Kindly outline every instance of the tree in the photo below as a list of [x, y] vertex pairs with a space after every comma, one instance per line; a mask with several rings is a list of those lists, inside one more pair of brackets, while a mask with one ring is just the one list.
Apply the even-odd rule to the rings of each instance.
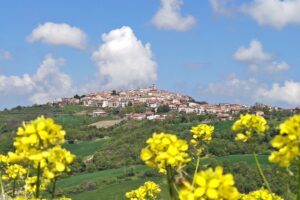
[[131, 101], [129, 101], [128, 104], [128, 106], [132, 106], [133, 105]]
[[81, 97], [77, 94], [73, 97], [76, 99], [80, 99]]
[[111, 94], [112, 96], [117, 95], [119, 94], [115, 91], [117, 90], [112, 90]]
[[170, 109], [168, 105], [162, 105], [158, 107], [157, 112], [160, 113], [166, 113], [170, 111]]

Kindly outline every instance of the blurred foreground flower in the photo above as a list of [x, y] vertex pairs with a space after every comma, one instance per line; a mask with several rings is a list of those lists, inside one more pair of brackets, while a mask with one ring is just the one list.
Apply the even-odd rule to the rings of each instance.
[[160, 173], [166, 173], [167, 166], [170, 166], [175, 169], [179, 169], [183, 168], [185, 164], [191, 161], [191, 160], [187, 152], [188, 148], [188, 145], [186, 141], [177, 138], [177, 136], [175, 135], [163, 133], [154, 133], [152, 137], [145, 142], [149, 145], [141, 150], [141, 158], [148, 166], [153, 168], [157, 168]]
[[137, 189], [126, 193], [125, 195], [128, 199], [133, 200], [144, 200], [149, 199], [153, 200], [157, 198], [157, 196], [161, 191], [160, 187], [154, 182], [150, 181], [146, 181], [143, 186], [141, 186]]
[[257, 133], [259, 135], [263, 135], [266, 130], [268, 130], [269, 126], [268, 128], [267, 122], [263, 117], [251, 114], [247, 114], [245, 115], [241, 115], [239, 120], [238, 120], [233, 124], [232, 129], [235, 132], [237, 132], [235, 139], [240, 141], [245, 142], [252, 137], [253, 133]]
[[183, 186], [179, 192], [179, 196], [181, 200], [203, 200], [207, 199], [208, 200], [213, 199], [234, 200], [239, 199], [240, 194], [234, 185], [234, 177], [230, 174], [223, 174], [223, 168], [219, 166], [214, 169], [210, 168], [204, 171], [201, 171], [195, 175], [194, 180], [194, 186], [186, 181], [183, 182]]
[[262, 189], [251, 192], [250, 193], [245, 195], [245, 194], [242, 195], [241, 200], [282, 200], [284, 199], [278, 196], [273, 193], [271, 193], [267, 190], [262, 188]]
[[270, 156], [269, 157], [269, 161], [275, 163], [276, 163], [283, 167], [288, 167], [290, 166], [292, 161], [298, 157], [299, 157], [300, 153], [299, 149], [300, 145], [300, 115], [296, 115], [288, 119], [283, 123], [279, 125], [279, 135], [275, 136], [273, 140], [272, 138], [271, 145], [277, 150], [272, 152]]

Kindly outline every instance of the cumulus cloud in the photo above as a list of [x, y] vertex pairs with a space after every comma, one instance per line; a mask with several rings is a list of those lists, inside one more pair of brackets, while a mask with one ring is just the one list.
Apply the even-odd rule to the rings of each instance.
[[268, 53], [264, 52], [262, 45], [259, 41], [255, 40], [252, 40], [250, 43], [249, 47], [240, 47], [234, 54], [234, 58], [239, 61], [246, 62], [261, 62], [268, 61], [272, 59], [272, 55]]
[[279, 83], [274, 83], [270, 89], [262, 88], [259, 89], [256, 94], [256, 98], [259, 99], [272, 103], [276, 102], [283, 103], [287, 103], [287, 104], [299, 106], [300, 104], [300, 82], [296, 82], [291, 80], [289, 81], [285, 81], [283, 85], [277, 84]]
[[27, 94], [32, 91], [35, 85], [35, 84], [32, 80], [32, 78], [27, 74], [25, 74], [21, 76], [8, 76], [0, 75], [0, 95], [4, 96], [7, 95], [14, 93], [23, 94]]
[[238, 61], [245, 63], [249, 65], [248, 67], [250, 71], [255, 72], [259, 72], [259, 71], [271, 73], [278, 72], [287, 71], [291, 67], [284, 61], [276, 61], [276, 57], [273, 55], [264, 51], [263, 48], [262, 44], [257, 40], [252, 40], [249, 45], [249, 47], [241, 47], [234, 53], [233, 58]]
[[1, 49], [0, 50], [0, 60], [11, 60], [12, 58], [12, 57], [11, 53], [5, 50]]
[[261, 25], [266, 25], [279, 29], [281, 29], [286, 26], [292, 24], [300, 24], [300, 12], [299, 14], [300, 6], [300, 0], [254, 0], [254, 1], [248, 4], [246, 4], [241, 7], [241, 11], [244, 13], [249, 15]]
[[258, 85], [258, 81], [254, 78], [244, 79], [237, 78], [236, 75], [231, 75], [224, 80], [217, 82], [210, 83], [206, 86], [202, 88], [201, 88], [203, 93], [209, 94], [218, 97], [232, 99], [232, 98], [237, 101], [241, 101], [248, 100], [256, 89], [257, 89]]
[[183, 3], [182, 0], [161, 0], [161, 6], [160, 8], [155, 15], [152, 20], [152, 22], [158, 29], [168, 30], [185, 31], [189, 29], [196, 23], [196, 19], [192, 16], [191, 15], [183, 16], [181, 13], [181, 7]]
[[150, 43], [143, 44], [135, 35], [133, 31], [130, 27], [125, 26], [118, 29], [113, 30], [106, 34], [102, 34], [102, 39], [104, 43], [100, 46], [98, 50], [93, 53], [92, 58], [98, 67], [99, 75], [102, 84], [105, 89], [117, 89], [146, 86], [153, 83], [157, 81], [157, 74], [156, 70], [157, 66], [153, 58]]
[[74, 91], [72, 84], [72, 79], [66, 74], [61, 71], [60, 68], [64, 63], [64, 59], [54, 59], [51, 55], [47, 55], [40, 66], [37, 70], [33, 75], [24, 74], [23, 76], [8, 76], [0, 75], [0, 96], [15, 95], [24, 97], [28, 100], [33, 103], [39, 104], [43, 104], [68, 95], [72, 95]]
[[86, 40], [87, 36], [86, 35], [83, 31], [76, 27], [63, 23], [57, 23], [47, 22], [43, 24], [34, 29], [31, 34], [27, 37], [27, 41], [32, 43], [35, 42], [40, 41], [48, 44], [55, 45], [64, 45], [81, 49], [84, 49], [86, 46]]
[[261, 82], [254, 78], [250, 78], [244, 79], [240, 78], [235, 75], [228, 76], [226, 79], [210, 83], [207, 85], [200, 87], [200, 94], [203, 99], [203, 97], [209, 98], [218, 99], [218, 102], [222, 101], [237, 102], [253, 104], [255, 102], [259, 102], [268, 104], [272, 105], [291, 106], [300, 106], [300, 83], [292, 80], [288, 80], [283, 83], [284, 84], [274, 83], [271, 85]]
[[209, 0], [210, 3], [214, 13], [220, 15], [224, 15], [226, 16], [231, 15], [232, 10], [229, 9], [228, 6], [230, 0]]

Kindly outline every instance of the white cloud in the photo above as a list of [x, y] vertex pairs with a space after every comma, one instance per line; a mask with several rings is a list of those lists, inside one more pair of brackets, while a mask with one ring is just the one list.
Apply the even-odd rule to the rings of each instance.
[[115, 89], [136, 87], [145, 86], [156, 82], [157, 76], [156, 70], [157, 66], [155, 62], [152, 57], [153, 57], [150, 44], [149, 43], [143, 44], [135, 35], [133, 31], [130, 27], [125, 26], [118, 29], [113, 30], [106, 34], [101, 35], [104, 42], [99, 48], [98, 50], [93, 53], [92, 58], [96, 63], [98, 67], [99, 73], [102, 84], [105, 89]]
[[259, 41], [255, 40], [252, 40], [248, 48], [246, 47], [240, 47], [234, 54], [234, 58], [239, 61], [246, 62], [261, 62], [268, 61], [272, 59], [272, 55], [263, 51], [263, 49], [262, 45]]
[[264, 51], [263, 48], [262, 44], [257, 40], [252, 40], [249, 45], [249, 47], [241, 47], [234, 53], [233, 58], [238, 61], [246, 63], [249, 65], [249, 70], [253, 72], [259, 72], [259, 71], [271, 73], [278, 72], [287, 71], [291, 67], [284, 61], [278, 62], [275, 57], [271, 54]]
[[8, 76], [0, 75], [0, 95], [4, 96], [7, 95], [14, 93], [23, 94], [27, 94], [32, 91], [35, 85], [31, 78], [28, 74], [24, 74], [23, 76]]
[[285, 81], [283, 85], [276, 83], [273, 84], [271, 89], [260, 88], [257, 92], [256, 94], [256, 98], [259, 99], [269, 102], [274, 103], [274, 102], [285, 103], [298, 106], [300, 105], [300, 82], [289, 81]]
[[249, 15], [261, 25], [266, 25], [271, 26], [278, 29], [281, 29], [286, 26], [292, 24], [300, 24], [300, 0], [254, 0], [254, 1], [248, 4], [244, 4], [241, 8], [242, 12]]
[[72, 85], [72, 80], [68, 75], [61, 72], [60, 68], [64, 63], [63, 59], [54, 59], [51, 55], [47, 55], [43, 61], [41, 65], [37, 70], [36, 73], [31, 76], [25, 73], [23, 76], [8, 76], [0, 75], [0, 96], [14, 95], [26, 97], [30, 102], [39, 104], [43, 104], [68, 95], [72, 95], [74, 92]]
[[11, 53], [5, 50], [1, 49], [0, 50], [0, 60], [11, 60], [12, 58], [12, 57]]
[[233, 99], [236, 101], [241, 101], [248, 100], [256, 89], [257, 89], [258, 85], [258, 84], [257, 80], [253, 78], [245, 79], [241, 79], [235, 76], [236, 75], [232, 75], [230, 76], [224, 80], [218, 82], [210, 83], [206, 86], [205, 85], [205, 90], [203, 87], [204, 93], [212, 94], [211, 95], [224, 98]]
[[64, 45], [81, 49], [84, 49], [86, 46], [86, 40], [87, 36], [86, 35], [83, 31], [76, 27], [73, 27], [67, 24], [61, 23], [56, 23], [48, 22], [41, 25], [40, 25], [32, 31], [32, 33], [27, 37], [27, 41], [33, 43], [31, 42], [35, 42], [40, 41], [48, 44], [57, 45]]
[[167, 30], [185, 31], [189, 29], [196, 23], [196, 19], [192, 16], [191, 15], [183, 16], [181, 13], [181, 7], [183, 3], [182, 0], [161, 0], [161, 6], [160, 8], [155, 15], [152, 20], [152, 22], [157, 28]]
[[273, 83], [271, 87], [264, 83], [260, 82], [254, 78], [243, 79], [239, 78], [232, 74], [231, 76], [223, 80], [215, 82], [209, 84], [204, 87], [200, 87], [200, 93], [201, 97], [206, 96], [206, 98], [210, 98], [217, 99], [218, 102], [222, 101], [235, 102], [247, 103], [252, 104], [255, 102], [266, 103], [266, 104], [283, 106], [300, 106], [300, 82], [296, 82], [291, 80], [286, 81], [282, 84], [277, 83]]
[[267, 70], [272, 72], [276, 72], [285, 71], [289, 69], [291, 67], [287, 64], [289, 63], [283, 62], [285, 61], [279, 62], [274, 61], [269, 65], [267, 66]]
[[229, 0], [209, 0], [210, 3], [212, 7], [214, 13], [219, 15], [223, 15], [227, 16], [231, 14], [231, 9], [230, 11], [227, 7], [227, 3], [228, 5]]

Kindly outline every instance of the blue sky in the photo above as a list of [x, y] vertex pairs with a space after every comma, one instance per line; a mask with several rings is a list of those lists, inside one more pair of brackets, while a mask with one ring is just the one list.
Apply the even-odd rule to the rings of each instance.
[[158, 87], [190, 95], [198, 100], [205, 100], [211, 102], [226, 102], [250, 104], [260, 102], [287, 107], [300, 106], [300, 55], [300, 40], [298, 39], [300, 30], [300, 0], [250, 0], [246, 1], [232, 0], [164, 0], [142, 1], [138, 0], [122, 1], [118, 0], [60, 1], [56, 0], [39, 2], [30, 0], [24, 1], [9, 0], [0, 2], [0, 27], [0, 109], [23, 105], [37, 104], [55, 100], [61, 97], [108, 89], [123, 89], [135, 87], [142, 87], [156, 83]]

